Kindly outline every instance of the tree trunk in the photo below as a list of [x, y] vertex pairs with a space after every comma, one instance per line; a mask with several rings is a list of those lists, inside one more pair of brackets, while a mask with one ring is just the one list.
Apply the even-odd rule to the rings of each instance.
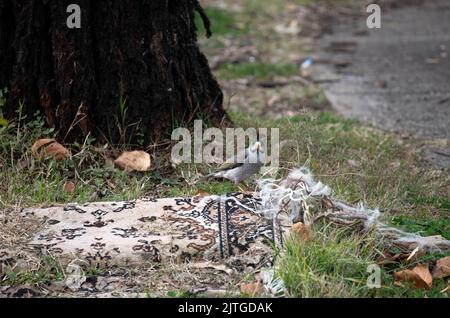
[[[21, 113], [31, 119], [37, 111], [44, 115], [49, 126], [56, 128], [58, 139], [63, 142], [80, 141], [89, 134], [102, 140], [114, 143], [136, 142], [140, 139], [146, 144], [171, 135], [171, 130], [177, 126], [190, 123], [194, 118], [207, 118], [216, 124], [228, 119], [222, 105], [223, 97], [220, 87], [212, 75], [205, 57], [198, 48], [194, 18], [194, 12], [199, 10], [207, 28], [209, 22], [196, 0], [0, 0], [0, 88], [7, 87], [9, 92], [4, 111], [8, 118], [17, 117], [17, 110], [22, 104]], [[68, 17], [67, 8], [73, 2], [81, 7], [81, 29], [69, 29], [66, 23]]]

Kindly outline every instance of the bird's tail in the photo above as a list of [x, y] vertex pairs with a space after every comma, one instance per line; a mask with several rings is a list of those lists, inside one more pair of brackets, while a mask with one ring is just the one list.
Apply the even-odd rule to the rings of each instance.
[[221, 171], [217, 172], [214, 172], [209, 174], [205, 176], [203, 176], [194, 181], [195, 182], [190, 183], [190, 185], [194, 185], [200, 182], [214, 177], [215, 178], [223, 178], [224, 172], [225, 171]]

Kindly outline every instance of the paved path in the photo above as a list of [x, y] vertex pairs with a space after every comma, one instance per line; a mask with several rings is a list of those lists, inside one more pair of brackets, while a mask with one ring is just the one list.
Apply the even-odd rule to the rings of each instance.
[[382, 12], [382, 28], [369, 30], [366, 26], [366, 18], [359, 18], [354, 21], [334, 26], [334, 33], [323, 39], [314, 72], [315, 79], [322, 81], [326, 94], [337, 111], [344, 116], [352, 117], [390, 131], [410, 134], [416, 137], [435, 140], [440, 138], [440, 148], [434, 151], [432, 161], [442, 168], [450, 166], [450, 0], [435, 0], [419, 6], [410, 6], [395, 10]]

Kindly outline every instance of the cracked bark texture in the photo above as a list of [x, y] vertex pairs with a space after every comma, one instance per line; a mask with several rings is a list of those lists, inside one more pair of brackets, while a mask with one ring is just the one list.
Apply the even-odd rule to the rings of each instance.
[[[181, 124], [188, 124], [197, 118], [206, 118], [216, 125], [229, 120], [222, 106], [223, 95], [217, 82], [211, 73], [206, 57], [199, 51], [194, 20], [195, 10], [199, 12], [208, 29], [209, 22], [197, 0], [133, 0], [125, 1], [103, 0], [0, 0], [0, 88], [7, 87], [9, 91], [4, 111], [8, 118], [18, 117], [17, 111], [22, 103], [22, 114], [31, 120], [37, 111], [44, 115], [48, 125], [56, 128], [58, 140], [64, 142], [80, 141], [89, 134], [102, 140], [114, 143], [135, 142], [140, 138], [147, 144], [170, 135], [173, 128]], [[67, 6], [74, 3], [81, 7], [81, 29], [69, 29], [66, 24], [67, 16]], [[121, 100], [126, 101], [126, 115], [119, 107]]]

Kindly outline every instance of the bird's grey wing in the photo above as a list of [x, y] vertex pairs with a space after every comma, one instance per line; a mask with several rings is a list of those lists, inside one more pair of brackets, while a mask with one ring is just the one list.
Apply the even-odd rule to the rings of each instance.
[[218, 171], [229, 170], [243, 165], [243, 162], [238, 162], [239, 159], [244, 159], [244, 163], [247, 159], [248, 155], [248, 149], [244, 149], [246, 150], [242, 151], [231, 158], [227, 159], [227, 161], [222, 164], [222, 165], [218, 167]]

